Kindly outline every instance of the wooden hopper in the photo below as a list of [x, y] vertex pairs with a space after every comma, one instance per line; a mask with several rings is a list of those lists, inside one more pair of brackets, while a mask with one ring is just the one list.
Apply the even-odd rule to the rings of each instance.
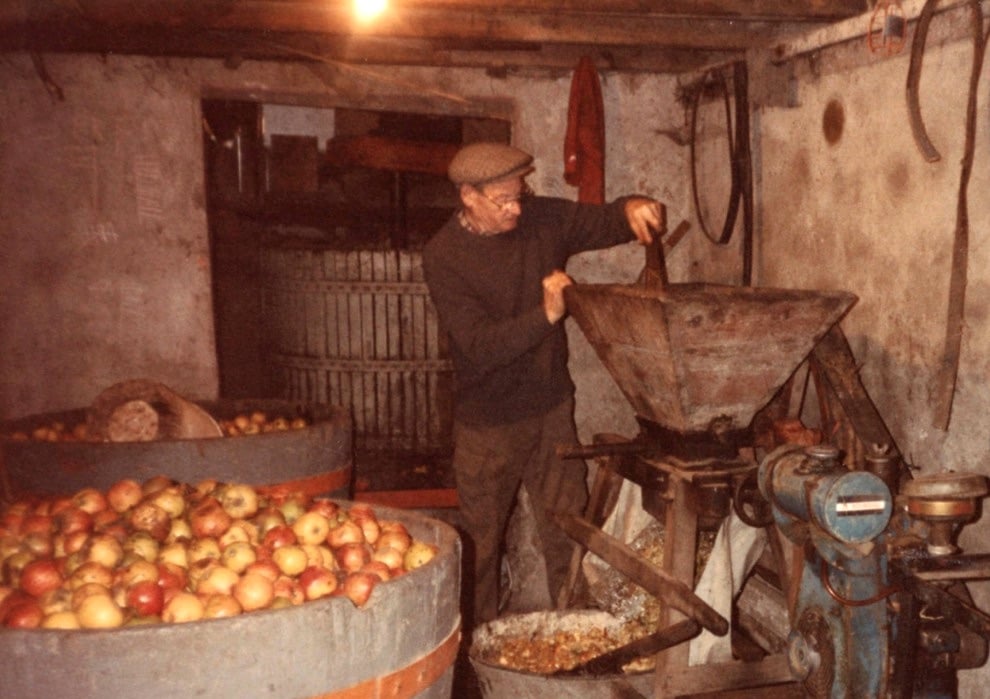
[[569, 311], [638, 415], [677, 432], [707, 432], [717, 420], [727, 429], [746, 429], [757, 411], [766, 405], [828, 330], [848, 311], [858, 298], [849, 292], [741, 287], [704, 284], [674, 284], [661, 288], [620, 285], [575, 285], [566, 288], [565, 297]]

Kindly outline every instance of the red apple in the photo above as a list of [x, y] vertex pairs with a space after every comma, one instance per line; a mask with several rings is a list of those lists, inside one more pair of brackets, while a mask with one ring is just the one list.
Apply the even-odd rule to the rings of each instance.
[[354, 572], [359, 570], [367, 563], [371, 560], [371, 554], [369, 549], [365, 544], [359, 543], [347, 543], [335, 549], [335, 555], [338, 563], [345, 572]]
[[374, 588], [380, 580], [378, 576], [373, 573], [357, 571], [348, 574], [344, 579], [341, 586], [344, 595], [348, 597], [357, 607], [363, 607], [367, 602]]
[[381, 581], [388, 581], [392, 576], [391, 571], [388, 565], [380, 561], [372, 560], [364, 565], [360, 570], [363, 572], [369, 572], [378, 576]]
[[23, 590], [34, 597], [38, 597], [47, 592], [59, 588], [64, 581], [63, 575], [55, 561], [50, 558], [44, 558], [31, 561], [21, 570], [20, 585]]
[[159, 574], [158, 583], [163, 589], [166, 594], [170, 592], [181, 591], [187, 586], [188, 576], [186, 570], [183, 568], [167, 562], [162, 562], [158, 564]]
[[327, 536], [327, 542], [331, 548], [336, 549], [348, 543], [364, 543], [364, 534], [359, 524], [351, 520], [346, 520], [337, 526], [330, 529]]
[[0, 622], [4, 627], [25, 629], [32, 628], [39, 628], [44, 617], [44, 614], [37, 600], [31, 598], [27, 598], [11, 605], [6, 611]]
[[206, 497], [195, 507], [189, 515], [189, 522], [195, 537], [211, 537], [218, 538], [224, 534], [231, 525], [233, 518], [227, 513], [216, 499], [212, 497]]
[[126, 478], [117, 481], [109, 487], [106, 495], [109, 507], [114, 511], [118, 513], [123, 513], [135, 506], [142, 499], [143, 495], [142, 486], [135, 480]]
[[309, 566], [299, 575], [299, 583], [306, 600], [314, 600], [329, 596], [334, 592], [338, 585], [338, 581], [336, 575], [331, 571], [319, 566]]
[[125, 598], [127, 607], [142, 616], [155, 616], [160, 615], [164, 606], [164, 589], [158, 585], [157, 580], [141, 580], [127, 587]]
[[290, 526], [286, 524], [281, 524], [270, 528], [264, 535], [261, 542], [263, 547], [273, 552], [279, 548], [297, 543], [296, 535]]

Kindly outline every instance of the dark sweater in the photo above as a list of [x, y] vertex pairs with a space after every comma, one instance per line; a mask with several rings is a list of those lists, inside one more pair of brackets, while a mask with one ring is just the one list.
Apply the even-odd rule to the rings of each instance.
[[567, 369], [566, 336], [562, 322], [551, 326], [543, 310], [542, 279], [556, 269], [563, 270], [569, 256], [583, 251], [605, 248], [634, 239], [623, 212], [624, 198], [603, 206], [584, 205], [562, 199], [536, 197], [525, 200], [516, 230], [486, 237], [465, 230], [454, 215], [423, 248], [424, 272], [442, 329], [449, 334], [455, 373], [455, 419], [471, 425], [504, 424], [546, 412], [569, 396], [574, 387]]

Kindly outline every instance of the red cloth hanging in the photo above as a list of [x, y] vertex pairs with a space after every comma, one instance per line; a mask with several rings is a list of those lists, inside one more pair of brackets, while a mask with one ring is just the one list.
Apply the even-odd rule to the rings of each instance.
[[584, 203], [604, 204], [604, 167], [605, 145], [604, 108], [598, 74], [590, 57], [584, 55], [579, 61], [573, 75], [570, 93], [567, 127], [564, 146], [564, 178], [567, 183], [578, 187], [578, 201]]

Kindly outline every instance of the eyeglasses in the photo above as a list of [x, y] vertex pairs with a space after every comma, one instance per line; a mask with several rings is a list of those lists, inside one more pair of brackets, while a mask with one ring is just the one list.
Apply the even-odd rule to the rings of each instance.
[[524, 182], [522, 189], [518, 195], [513, 197], [508, 197], [496, 199], [488, 195], [481, 188], [476, 188], [479, 194], [501, 210], [505, 211], [513, 204], [520, 204], [525, 199], [531, 197], [534, 193], [528, 184]]

